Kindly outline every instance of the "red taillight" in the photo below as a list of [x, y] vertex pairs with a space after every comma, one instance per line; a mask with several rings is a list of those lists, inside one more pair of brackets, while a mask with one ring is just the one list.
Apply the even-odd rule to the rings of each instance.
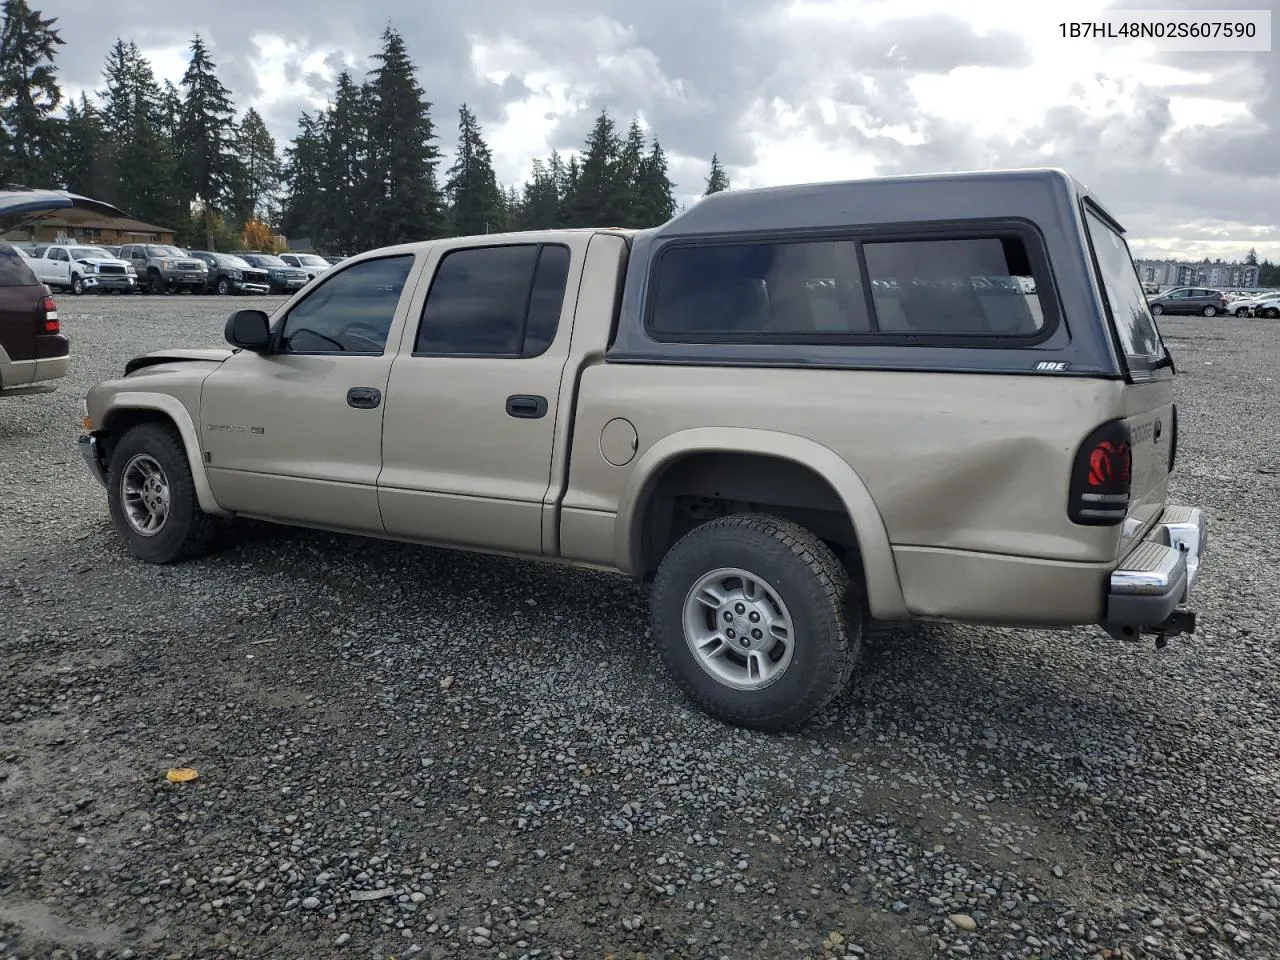
[[55, 334], [60, 333], [60, 321], [55, 298], [51, 295], [43, 298], [42, 305], [42, 309], [45, 315], [44, 322], [44, 333], [49, 334]]
[[1073, 467], [1069, 494], [1068, 515], [1073, 522], [1084, 525], [1113, 525], [1123, 522], [1128, 512], [1131, 490], [1132, 468], [1131, 435], [1124, 420], [1114, 420], [1102, 425], [1092, 432], [1078, 450]]

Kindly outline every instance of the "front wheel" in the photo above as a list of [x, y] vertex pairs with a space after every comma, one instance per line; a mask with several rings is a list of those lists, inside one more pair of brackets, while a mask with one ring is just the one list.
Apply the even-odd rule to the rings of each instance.
[[1274, 308], [1269, 308], [1265, 310], [1261, 314], [1264, 318], [1271, 319], [1275, 319], [1280, 318], [1280, 309]]
[[1243, 318], [1247, 317], [1248, 312], [1248, 308], [1238, 308], [1235, 312], [1235, 316], [1238, 318]]
[[150, 276], [148, 284], [149, 292], [155, 295], [164, 295], [167, 291], [167, 283], [159, 273], [155, 273]]
[[1164, 311], [1162, 305], [1158, 304], [1150, 305], [1150, 312], [1154, 315], [1161, 315]]
[[218, 279], [216, 290], [219, 295], [226, 296], [231, 293], [231, 286], [229, 280], [225, 277]]
[[190, 467], [183, 445], [173, 429], [156, 423], [144, 423], [129, 429], [115, 445], [110, 458], [107, 480], [109, 510], [115, 527], [131, 556], [148, 563], [166, 564], [203, 556], [211, 549], [216, 532], [216, 519], [200, 510]]
[[71, 287], [72, 293], [77, 296], [83, 295], [85, 288], [83, 279], [79, 274], [75, 274], [72, 278]]
[[666, 665], [685, 694], [704, 711], [727, 723], [767, 731], [791, 729], [809, 720], [847, 686], [860, 648], [863, 625], [861, 601], [854, 598], [849, 573], [822, 539], [797, 524], [771, 516], [738, 514], [720, 518], [696, 527], [675, 544], [660, 563], [650, 600], [654, 637]]

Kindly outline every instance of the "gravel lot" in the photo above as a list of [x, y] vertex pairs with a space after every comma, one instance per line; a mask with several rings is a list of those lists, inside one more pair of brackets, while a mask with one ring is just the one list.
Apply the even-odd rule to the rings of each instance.
[[[175, 568], [152, 568], [127, 560], [110, 530], [104, 495], [74, 452], [82, 392], [141, 351], [178, 345], [218, 345], [232, 301], [222, 298], [62, 298], [59, 304], [74, 347], [73, 374], [56, 394], [0, 403], [0, 957], [562, 958], [1277, 957], [1280, 953], [1280, 694], [1277, 678], [1280, 548], [1280, 323], [1165, 318], [1179, 364], [1183, 438], [1174, 496], [1211, 508], [1214, 536], [1198, 590], [1202, 632], [1167, 646], [1116, 644], [1099, 631], [1043, 633], [957, 627], [883, 633], [869, 646], [852, 693], [803, 736], [771, 737], [730, 730], [684, 707], [648, 645], [642, 594], [623, 580], [540, 565], [262, 526], [247, 528], [217, 556]], [[179, 764], [199, 769], [197, 781], [173, 786], [163, 774]]]

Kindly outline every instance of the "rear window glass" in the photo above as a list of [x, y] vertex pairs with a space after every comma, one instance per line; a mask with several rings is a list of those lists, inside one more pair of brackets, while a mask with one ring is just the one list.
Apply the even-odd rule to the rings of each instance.
[[1147, 298], [1143, 290], [1128, 247], [1123, 237], [1092, 211], [1086, 211], [1086, 222], [1100, 270], [1103, 289], [1115, 323], [1116, 332], [1125, 356], [1130, 359], [1158, 360], [1164, 356], [1165, 350], [1156, 324], [1150, 313]]
[[651, 330], [668, 339], [694, 338], [724, 340], [820, 341], [845, 337], [907, 336], [942, 340], [955, 336], [986, 338], [1035, 337], [1047, 326], [1026, 246], [1018, 236], [977, 236], [957, 239], [915, 239], [895, 241], [813, 240], [670, 247], [658, 260]]
[[37, 285], [39, 281], [23, 257], [9, 244], [0, 242], [0, 286], [8, 287]]

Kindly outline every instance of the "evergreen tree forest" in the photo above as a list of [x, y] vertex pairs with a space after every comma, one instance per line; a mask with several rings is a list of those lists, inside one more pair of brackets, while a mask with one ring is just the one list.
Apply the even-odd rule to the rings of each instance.
[[[66, 189], [113, 203], [137, 219], [175, 229], [180, 244], [213, 250], [244, 247], [247, 226], [259, 237], [270, 228], [327, 253], [343, 254], [411, 240], [512, 230], [596, 226], [649, 227], [670, 220], [677, 208], [664, 149], [635, 119], [623, 130], [606, 110], [599, 113], [581, 149], [536, 160], [527, 183], [501, 185], [478, 117], [465, 103], [456, 109], [457, 140], [438, 123], [438, 109], [419, 84], [410, 51], [394, 28], [385, 29], [366, 76], [340, 73], [325, 108], [300, 114], [292, 141], [279, 145], [255, 109], [240, 111], [219, 77], [214, 53], [198, 33], [191, 39], [188, 66], [179, 84], [160, 80], [135, 42], [118, 37], [106, 52], [98, 90], [65, 100], [56, 72], [60, 38], [56, 20], [31, 7], [30, 0], [3, 0], [0, 33], [0, 185]], [[713, 159], [707, 193], [729, 187], [723, 168]]]

